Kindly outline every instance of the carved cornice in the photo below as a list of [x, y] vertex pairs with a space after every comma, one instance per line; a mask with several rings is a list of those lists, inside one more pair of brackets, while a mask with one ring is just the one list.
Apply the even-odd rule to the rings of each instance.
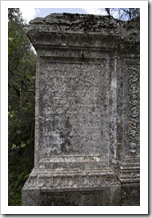
[[101, 49], [101, 48], [105, 49], [109, 49], [118, 47], [118, 38], [114, 37], [114, 36], [100, 35], [89, 34], [85, 35], [86, 34], [81, 34], [73, 33], [75, 34], [63, 33], [51, 33], [39, 32], [35, 35], [31, 34], [32, 35], [28, 35], [31, 41], [35, 48], [43, 48], [48, 46], [64, 48], [68, 48], [73, 47], [77, 48], [81, 47], [86, 48], [96, 48]]
[[26, 32], [32, 43], [36, 49], [43, 47], [51, 46], [71, 48], [72, 47], [81, 47], [92, 48], [94, 47], [102, 49], [107, 49], [109, 50], [115, 48], [127, 51], [129, 50], [134, 53], [134, 50], [139, 51], [139, 43], [140, 39], [139, 26], [139, 17], [131, 21], [123, 21], [117, 20], [109, 16], [82, 15], [76, 14], [51, 14], [44, 18], [36, 18], [30, 22], [30, 25], [26, 28]]
[[53, 174], [53, 173], [49, 175], [48, 173], [46, 174], [31, 174], [27, 181], [25, 185], [25, 187], [30, 189], [34, 188], [39, 189], [53, 189], [51, 190], [58, 189], [63, 189], [61, 190], [68, 189], [72, 189], [78, 188], [76, 189], [87, 188], [100, 188], [100, 186], [118, 185], [120, 183], [119, 182], [114, 175], [109, 173], [110, 174], [106, 174], [102, 175], [101, 173], [86, 173], [85, 171], [85, 174], [79, 172], [72, 174], [63, 172], [57, 175], [58, 174]]

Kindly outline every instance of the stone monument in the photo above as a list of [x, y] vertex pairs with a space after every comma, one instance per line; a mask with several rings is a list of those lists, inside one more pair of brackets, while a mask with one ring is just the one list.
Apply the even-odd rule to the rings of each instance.
[[37, 54], [36, 87], [35, 126], [35, 160], [34, 167], [22, 190], [22, 201], [23, 205], [48, 206], [89, 206], [140, 205], [140, 171], [139, 132], [140, 134], [139, 121], [139, 106], [140, 51], [140, 29], [139, 17], [129, 21], [123, 21], [117, 20], [109, 16], [100, 16], [62, 13], [64, 14], [51, 14], [44, 18], [36, 18], [32, 20], [26, 30], [27, 34], [36, 50]]

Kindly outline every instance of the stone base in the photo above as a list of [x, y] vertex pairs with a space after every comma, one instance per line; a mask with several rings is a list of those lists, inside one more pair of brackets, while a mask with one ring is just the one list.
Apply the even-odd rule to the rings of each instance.
[[123, 183], [121, 187], [121, 205], [124, 206], [140, 206], [140, 183]]
[[121, 164], [120, 166], [119, 179], [121, 183], [121, 205], [124, 206], [140, 206], [140, 165], [138, 160], [138, 163], [135, 158], [134, 159], [136, 162], [134, 163], [133, 164], [133, 159], [129, 159], [128, 158], [126, 162], [122, 163]]
[[107, 170], [101, 170], [94, 172], [68, 172], [68, 175], [63, 172], [57, 173], [53, 172], [48, 174], [43, 171], [43, 173], [39, 172], [39, 173], [34, 170], [25, 184], [22, 191], [22, 205], [25, 206], [113, 206], [120, 205], [121, 197], [121, 186], [119, 181], [115, 178], [114, 174], [110, 169], [107, 174]]
[[64, 192], [58, 191], [54, 192], [49, 190], [45, 190], [35, 189], [29, 190], [23, 189], [22, 194], [22, 198], [23, 206], [119, 206], [120, 204], [120, 187], [115, 187], [115, 191], [113, 192], [110, 187], [100, 187], [102, 188], [92, 190], [90, 189], [81, 191], [76, 189], [77, 190], [71, 190]]

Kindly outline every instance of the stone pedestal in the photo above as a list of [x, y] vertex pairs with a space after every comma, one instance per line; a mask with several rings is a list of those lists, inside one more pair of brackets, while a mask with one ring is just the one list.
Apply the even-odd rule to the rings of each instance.
[[94, 171], [62, 171], [35, 170], [34, 169], [24, 187], [22, 197], [26, 205], [34, 205], [41, 206], [39, 205], [50, 206], [91, 206], [116, 205], [120, 205], [120, 201], [121, 189], [120, 183], [115, 177], [114, 172], [107, 168]]
[[139, 101], [139, 18], [128, 22], [114, 20], [112, 17], [106, 16], [81, 15], [75, 14], [52, 14], [44, 18], [37, 18], [32, 21], [27, 29], [27, 33], [31, 41], [37, 52], [36, 95], [35, 126], [35, 163], [34, 168], [24, 186], [22, 192], [22, 199], [23, 205], [70, 206], [77, 206], [81, 205], [92, 206], [98, 206], [129, 205], [128, 197], [130, 193], [129, 188], [131, 186], [134, 204], [139, 205]]

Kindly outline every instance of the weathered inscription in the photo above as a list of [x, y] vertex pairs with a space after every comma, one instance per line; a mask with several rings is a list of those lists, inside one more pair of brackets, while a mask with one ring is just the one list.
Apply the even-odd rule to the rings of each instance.
[[105, 83], [106, 73], [104, 63], [95, 65], [87, 64], [53, 64], [48, 62], [41, 64], [40, 84], [41, 82], [40, 103], [41, 101], [40, 122], [41, 132], [44, 155], [68, 154], [89, 155], [102, 155], [102, 142], [104, 145], [104, 141], [101, 138], [101, 131], [103, 124], [103, 115], [105, 96]]

